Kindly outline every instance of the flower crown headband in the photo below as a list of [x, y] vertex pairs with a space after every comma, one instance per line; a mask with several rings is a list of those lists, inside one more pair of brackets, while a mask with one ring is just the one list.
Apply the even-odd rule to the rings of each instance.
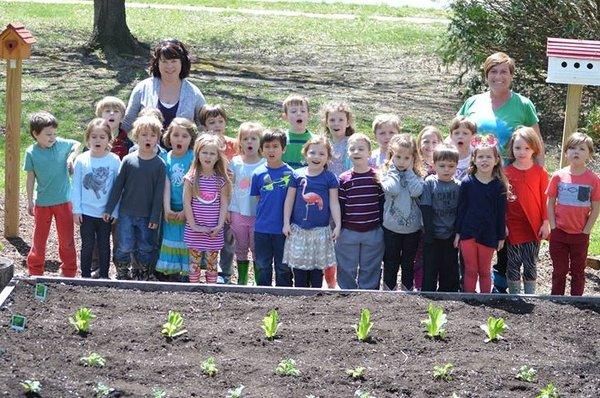
[[498, 142], [497, 138], [493, 135], [492, 134], [489, 134], [485, 135], [477, 135], [473, 137], [470, 144], [472, 148], [483, 147], [492, 147], [497, 146]]

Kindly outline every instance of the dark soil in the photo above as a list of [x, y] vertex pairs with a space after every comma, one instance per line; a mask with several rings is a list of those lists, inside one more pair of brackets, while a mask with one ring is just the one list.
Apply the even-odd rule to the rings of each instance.
[[[600, 379], [598, 330], [600, 326], [599, 306], [560, 304], [535, 299], [480, 302], [438, 301], [448, 315], [446, 341], [428, 340], [418, 320], [425, 318], [429, 298], [394, 293], [322, 294], [310, 297], [290, 297], [237, 293], [206, 293], [144, 292], [111, 288], [50, 285], [48, 301], [40, 302], [33, 298], [33, 287], [20, 282], [0, 312], [0, 378], [0, 395], [18, 397], [21, 381], [34, 378], [43, 384], [43, 397], [93, 396], [93, 388], [98, 381], [121, 392], [123, 396], [150, 396], [152, 387], [164, 388], [170, 397], [224, 397], [229, 389], [244, 384], [244, 397], [304, 397], [310, 394], [320, 397], [353, 397], [357, 389], [379, 397], [450, 397], [454, 391], [461, 397], [531, 397], [549, 383], [554, 383], [564, 397], [600, 397]], [[159, 333], [170, 309], [183, 312], [187, 333], [169, 342]], [[82, 306], [90, 307], [97, 316], [87, 337], [79, 336], [66, 319]], [[484, 333], [479, 327], [490, 316], [502, 316], [509, 327], [500, 342], [484, 344]], [[361, 307], [372, 310], [372, 343], [357, 342], [352, 325], [357, 323]], [[278, 309], [282, 325], [275, 341], [266, 340], [260, 326], [262, 319], [271, 308]], [[274, 375], [277, 364], [284, 358], [294, 359], [301, 374], [298, 378]], [[453, 380], [448, 382], [433, 380], [433, 366], [454, 363]], [[108, 364], [103, 368], [89, 368], [81, 365], [79, 359], [94, 352], [104, 356]], [[521, 365], [530, 365], [539, 372], [533, 384], [517, 380], [515, 374]], [[9, 316], [16, 313], [28, 316], [28, 328], [21, 333], [9, 329]], [[212, 378], [201, 374], [200, 363], [210, 356], [215, 358], [219, 373]], [[360, 366], [366, 367], [364, 380], [353, 381], [344, 371]]]

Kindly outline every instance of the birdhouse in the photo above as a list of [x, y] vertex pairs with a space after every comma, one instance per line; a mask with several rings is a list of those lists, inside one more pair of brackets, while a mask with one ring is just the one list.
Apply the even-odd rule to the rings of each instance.
[[7, 25], [6, 29], [0, 34], [0, 59], [25, 59], [30, 57], [31, 49], [31, 44], [37, 42], [30, 32], [20, 23], [12, 23]]
[[547, 38], [547, 45], [548, 67], [548, 76], [546, 81], [549, 83], [556, 83], [580, 85], [600, 85], [600, 41], [579, 40], [555, 38]]

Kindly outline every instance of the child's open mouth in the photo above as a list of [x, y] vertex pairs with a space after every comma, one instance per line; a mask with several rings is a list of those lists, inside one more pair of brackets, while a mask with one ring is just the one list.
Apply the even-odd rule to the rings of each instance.
[[150, 143], [146, 143], [145, 145], [148, 149], [149, 148], [151, 147]]
[[249, 146], [246, 148], [250, 151], [254, 150], [253, 149], [253, 146]]
[[177, 146], [177, 149], [182, 149], [182, 145], [181, 144], [177, 144], [176, 148]]
[[94, 147], [99, 148], [102, 146], [99, 144], [95, 144]]
[[296, 120], [297, 124], [300, 124], [304, 121], [302, 119], [298, 119]]
[[108, 121], [112, 123], [116, 120], [113, 118], [109, 118]]

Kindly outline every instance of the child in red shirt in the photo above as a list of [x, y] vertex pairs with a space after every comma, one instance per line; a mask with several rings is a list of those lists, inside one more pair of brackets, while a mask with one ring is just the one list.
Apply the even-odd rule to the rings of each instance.
[[600, 212], [600, 178], [586, 167], [586, 162], [592, 157], [594, 149], [592, 138], [582, 133], [574, 133], [567, 141], [563, 149], [569, 165], [553, 174], [546, 192], [548, 196], [548, 218], [552, 229], [549, 250], [553, 264], [552, 287], [551, 295], [565, 295], [566, 274], [571, 273], [571, 295], [583, 295], [585, 280], [584, 272], [591, 230]]

